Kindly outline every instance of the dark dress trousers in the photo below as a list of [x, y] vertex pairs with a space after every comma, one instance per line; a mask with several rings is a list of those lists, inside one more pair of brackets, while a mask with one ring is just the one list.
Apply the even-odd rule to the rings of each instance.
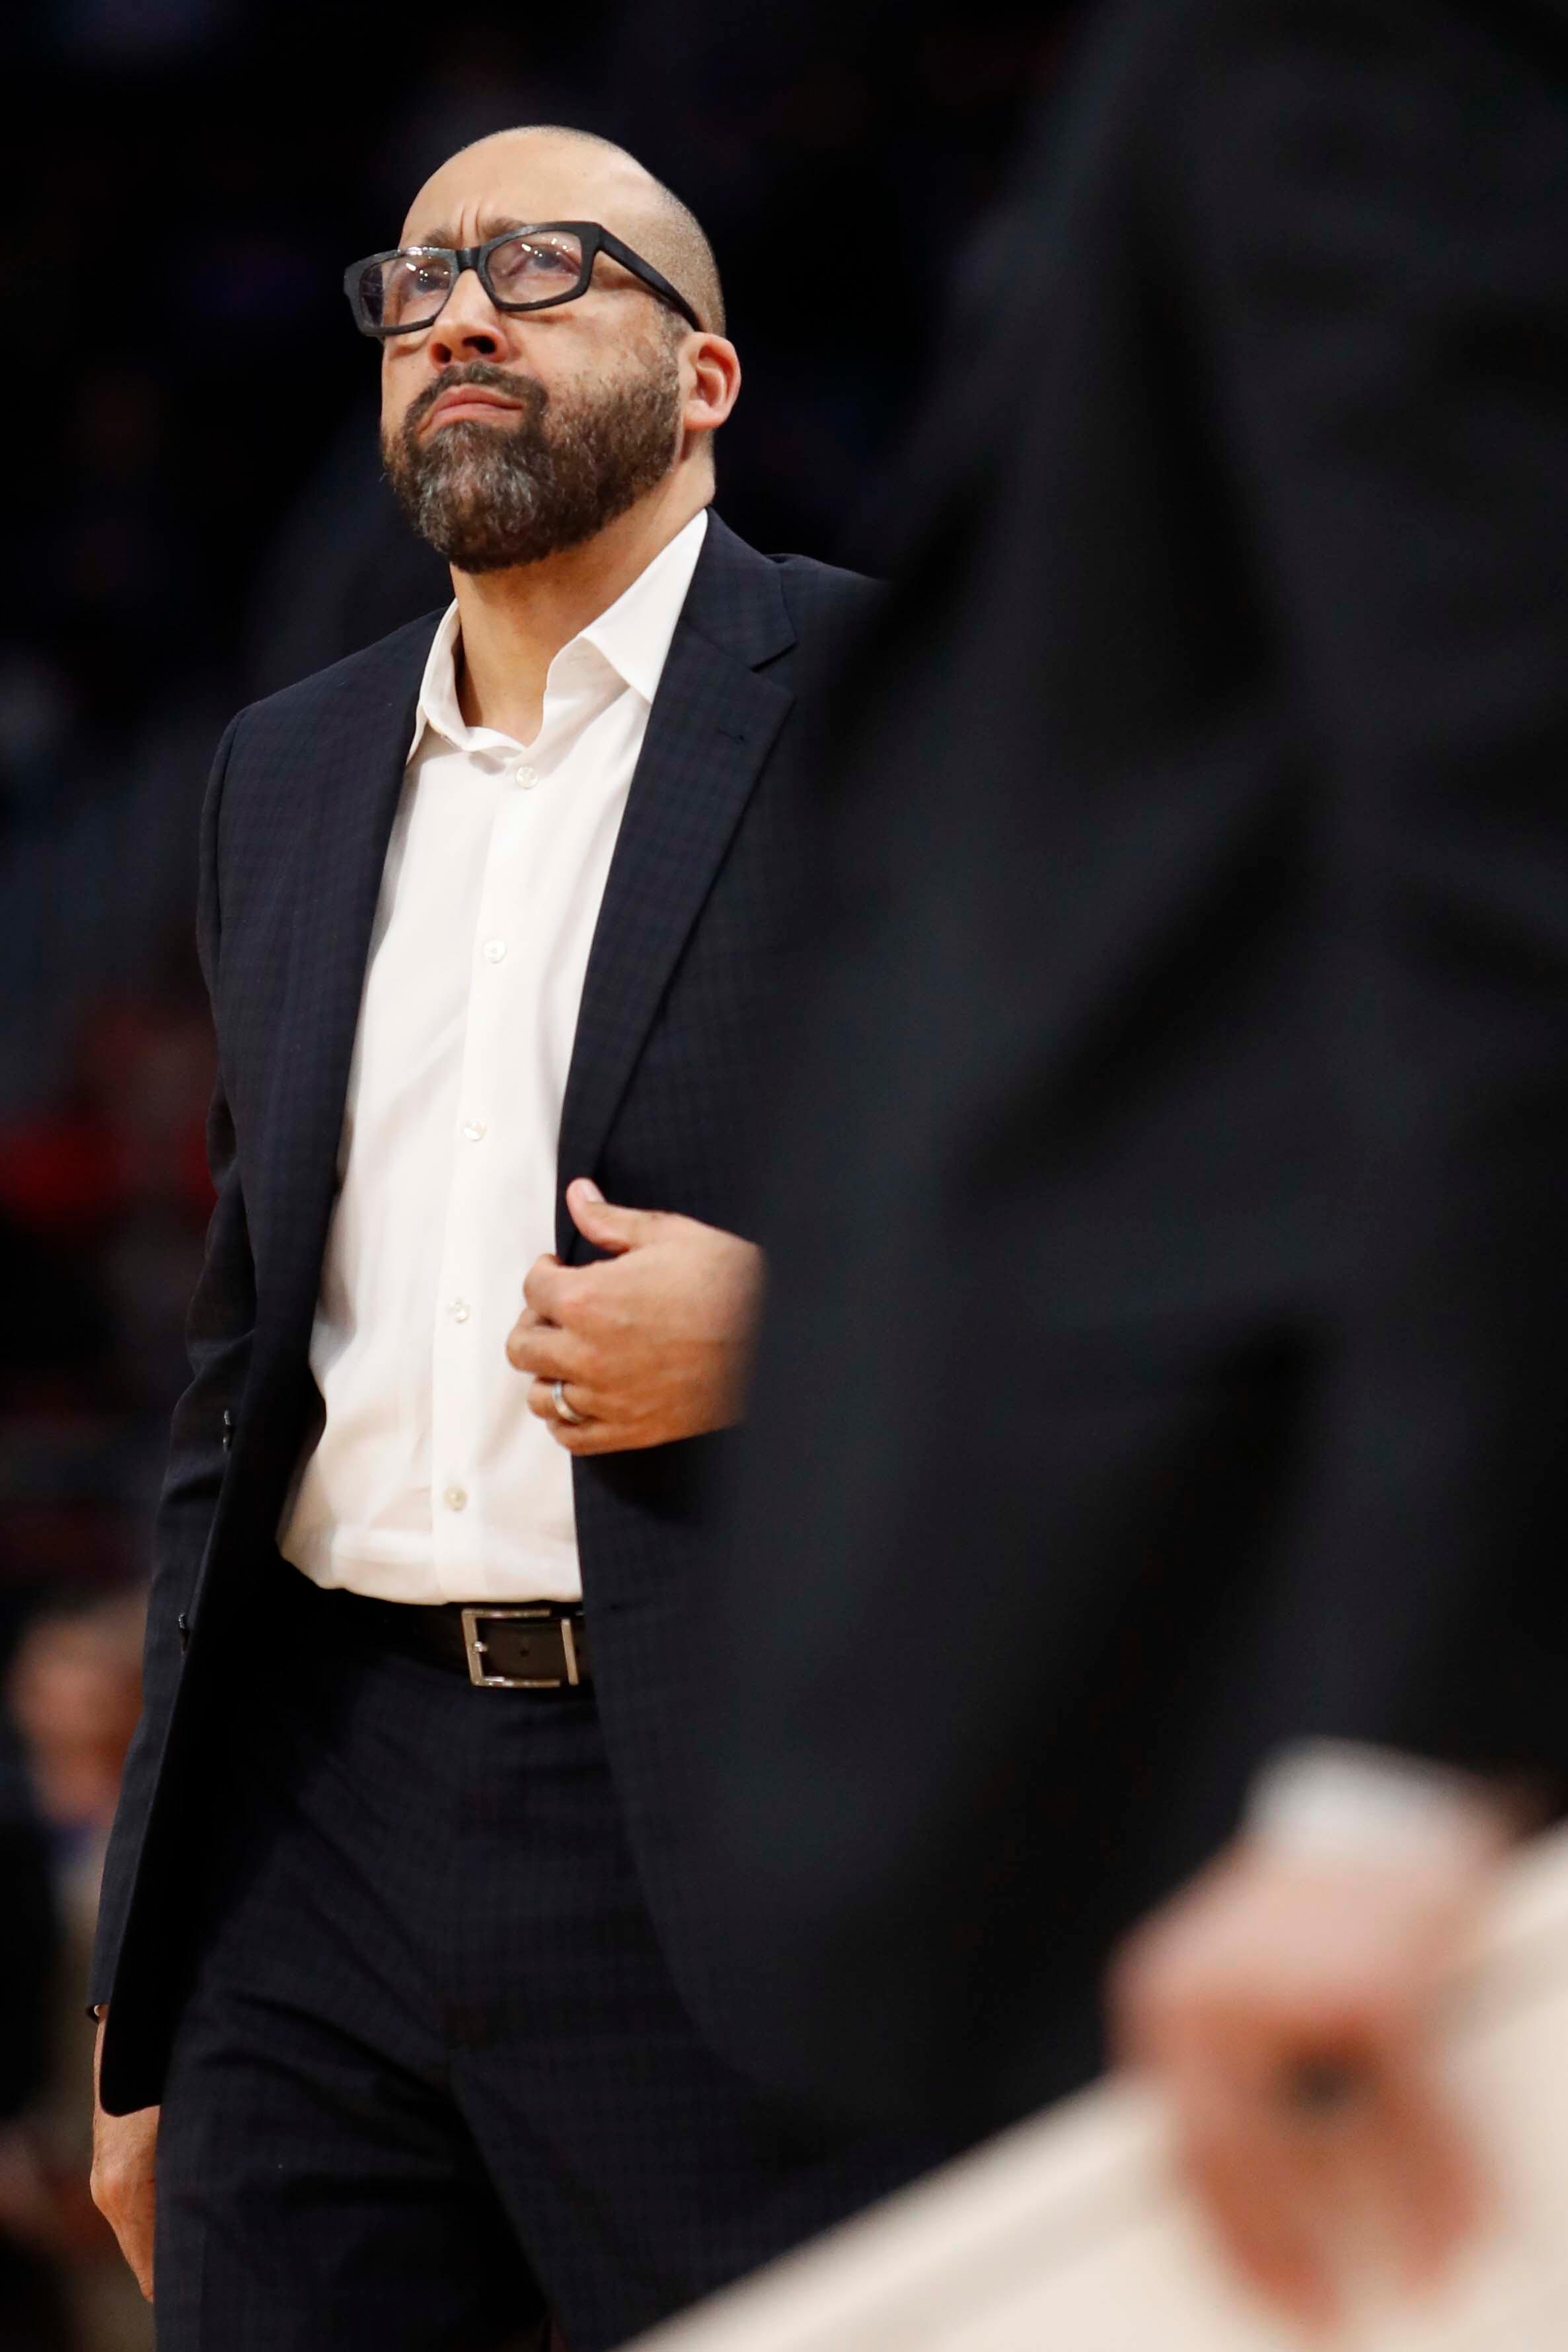
[[988, 257], [985, 288], [915, 454], [911, 543], [842, 730], [815, 862], [832, 880], [764, 1224], [771, 1286], [714, 1699], [710, 1855], [756, 1975], [748, 2058], [838, 2105], [1008, 2117], [1079, 2082], [1098, 2062], [1097, 1987], [1113, 1939], [1232, 1832], [1250, 1774], [1279, 1742], [1340, 1734], [1562, 1783], [1568, 1748], [1568, 10], [1554, 0], [1150, 0], [1105, 11]]
[[[116, 2112], [166, 2099], [160, 2157], [159, 2323], [165, 2346], [443, 2345], [493, 2344], [491, 2287], [527, 2252], [576, 2352], [593, 2352], [835, 2217], [916, 2159], [802, 2133], [706, 2050], [689, 2011], [723, 2007], [722, 1971], [683, 1885], [684, 1748], [706, 1595], [706, 1496], [714, 1438], [573, 1465], [595, 1705], [489, 1691], [340, 1638], [354, 1604], [326, 1602], [275, 1549], [280, 1509], [319, 1406], [308, 1360], [353, 1037], [385, 852], [434, 616], [240, 714], [221, 746], [204, 815], [200, 931], [220, 1051], [210, 1142], [218, 1198], [190, 1329], [193, 1378], [176, 1412], [151, 1604], [145, 1702], [106, 1869], [94, 1997], [109, 2002], [101, 2093]], [[873, 593], [862, 579], [800, 559], [763, 559], [713, 518], [647, 727], [591, 955], [561, 1122], [560, 1177], [592, 1174], [612, 1201], [675, 1210], [733, 1230], [750, 1223], [747, 1146], [768, 1017], [800, 901], [794, 809], [805, 719]], [[585, 1253], [563, 1210], [557, 1245], [566, 1260]]]

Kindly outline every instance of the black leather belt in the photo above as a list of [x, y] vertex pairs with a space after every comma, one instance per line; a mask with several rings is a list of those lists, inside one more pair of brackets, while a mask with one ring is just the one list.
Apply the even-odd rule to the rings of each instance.
[[329, 1605], [340, 1632], [358, 1642], [462, 1675], [476, 1687], [570, 1693], [591, 1687], [581, 1604], [561, 1602], [402, 1604], [332, 1589], [319, 1594]]

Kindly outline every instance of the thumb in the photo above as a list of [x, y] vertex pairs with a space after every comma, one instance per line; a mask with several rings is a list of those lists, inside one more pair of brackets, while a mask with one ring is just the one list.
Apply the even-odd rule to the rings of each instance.
[[617, 1206], [607, 1202], [592, 1180], [579, 1178], [569, 1185], [566, 1195], [567, 1206], [580, 1233], [596, 1246], [613, 1255], [623, 1254], [648, 1242], [661, 1220], [661, 1213]]

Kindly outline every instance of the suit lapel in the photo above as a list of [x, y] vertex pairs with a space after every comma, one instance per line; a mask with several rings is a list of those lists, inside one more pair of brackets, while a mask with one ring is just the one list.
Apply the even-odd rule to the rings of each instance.
[[274, 1230], [280, 1241], [278, 1311], [291, 1324], [313, 1313], [327, 1228], [335, 1192], [342, 1118], [370, 945], [389, 838], [398, 805], [424, 663], [434, 631], [434, 621], [401, 634], [386, 671], [366, 682], [365, 694], [328, 711], [313, 763], [313, 815], [301, 838], [287, 1009], [282, 1025], [268, 1127], [271, 1161], [280, 1181]]
[[[591, 951], [562, 1113], [559, 1162], [560, 1185], [594, 1170], [614, 1116], [674, 968], [792, 699], [789, 690], [758, 670], [795, 642], [776, 569], [710, 515], [704, 547], [653, 707], [614, 855]], [[562, 1201], [558, 1203], [557, 1248], [564, 1259], [580, 1244]]]

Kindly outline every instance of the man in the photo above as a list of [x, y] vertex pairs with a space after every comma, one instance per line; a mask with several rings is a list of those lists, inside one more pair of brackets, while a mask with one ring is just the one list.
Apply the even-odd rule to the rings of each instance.
[[521, 2344], [546, 2302], [576, 2352], [612, 2344], [862, 2200], [915, 2160], [804, 2128], [712, 2054], [674, 1983], [718, 1997], [676, 1867], [680, 1744], [702, 1611], [702, 1503], [714, 1433], [736, 1417], [759, 1259], [738, 1229], [758, 1035], [790, 923], [800, 711], [870, 593], [850, 575], [753, 553], [711, 516], [712, 445], [740, 382], [710, 250], [687, 210], [621, 151], [582, 135], [535, 129], [481, 141], [440, 169], [414, 200], [400, 245], [348, 272], [357, 322], [382, 343], [385, 466], [409, 517], [451, 562], [455, 605], [240, 715], [220, 748], [205, 814], [201, 930], [223, 1074], [211, 1123], [216, 1205], [160, 1523], [143, 1718], [109, 1862], [96, 1992], [103, 2002], [99, 2195], [156, 2304], [162, 2352]]
[[1568, 1186], [1568, 15], [1556, 0], [1484, 8], [1467, 0], [1130, 0], [1104, 16], [988, 265], [912, 468], [913, 545], [847, 738], [818, 864], [836, 886], [765, 1232], [773, 1302], [752, 1406], [756, 1453], [714, 1700], [718, 1866], [759, 1983], [749, 2054], [841, 2106], [1004, 2120], [1080, 2083], [1102, 2062], [1101, 1988], [1120, 1938], [1249, 1821], [1229, 1855], [1130, 1948], [1116, 1975], [1117, 2048], [1162, 2073], [1211, 2210], [1248, 2276], [1310, 2318], [1335, 2296], [1319, 2192], [1377, 2201], [1403, 2263], [1427, 2270], [1476, 2210], [1477, 2186], [1431, 2077], [1431, 2019], [1506, 1839], [1568, 1780], [1563, 1194]]

